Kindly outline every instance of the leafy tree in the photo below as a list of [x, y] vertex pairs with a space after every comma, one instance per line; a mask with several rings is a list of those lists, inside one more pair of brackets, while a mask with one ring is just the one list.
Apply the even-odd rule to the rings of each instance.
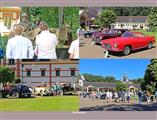
[[0, 66], [0, 83], [4, 84], [3, 85], [3, 87], [5, 83], [10, 82], [10, 83], [14, 81], [15, 76], [15, 72], [10, 68], [5, 66]]
[[127, 84], [120, 82], [122, 83], [117, 83], [116, 86], [116, 91], [126, 91], [128, 88]]
[[87, 74], [83, 74], [84, 78], [85, 76], [86, 81], [91, 82], [117, 82], [114, 76], [104, 76], [106, 77], [98, 75]]
[[101, 14], [100, 15], [99, 20], [99, 24], [103, 27], [110, 28], [112, 23], [115, 23], [117, 19], [117, 17], [116, 13], [112, 10], [103, 10]]
[[129, 80], [135, 84], [140, 84], [144, 82], [144, 78], [139, 78], [135, 79]]
[[108, 7], [106, 8], [105, 6], [104, 10], [108, 9], [113, 10], [116, 14], [118, 16], [148, 16], [151, 10], [151, 7]]
[[157, 90], [157, 59], [153, 59], [149, 62], [151, 63], [147, 66], [146, 72], [145, 70], [144, 81], [141, 85], [142, 90], [145, 90], [150, 92], [153, 93]]
[[152, 8], [150, 13], [148, 17], [148, 21], [149, 25], [151, 31], [157, 31], [157, 8], [155, 7], [156, 8]]

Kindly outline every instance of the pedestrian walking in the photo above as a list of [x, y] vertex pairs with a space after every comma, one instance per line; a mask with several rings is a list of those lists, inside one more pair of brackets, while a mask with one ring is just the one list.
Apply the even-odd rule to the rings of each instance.
[[141, 90], [138, 92], [139, 104], [143, 103], [142, 102], [143, 94]]

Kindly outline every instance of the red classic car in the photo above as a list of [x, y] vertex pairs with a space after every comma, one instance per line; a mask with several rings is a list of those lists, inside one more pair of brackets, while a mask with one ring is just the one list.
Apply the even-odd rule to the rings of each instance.
[[102, 40], [102, 47], [109, 51], [110, 52], [121, 52], [124, 54], [122, 55], [127, 55], [131, 53], [131, 51], [143, 48], [147, 48], [146, 47], [149, 49], [152, 48], [152, 47], [155, 42], [155, 37], [151, 36], [146, 36], [143, 34], [139, 32], [133, 32], [127, 31], [121, 35], [121, 37], [114, 38]]
[[101, 43], [102, 40], [105, 39], [119, 37], [126, 31], [129, 31], [126, 29], [106, 29], [108, 30], [104, 30], [100, 32], [95, 33], [93, 38], [92, 39], [93, 43], [94, 42], [96, 43], [94, 44]]

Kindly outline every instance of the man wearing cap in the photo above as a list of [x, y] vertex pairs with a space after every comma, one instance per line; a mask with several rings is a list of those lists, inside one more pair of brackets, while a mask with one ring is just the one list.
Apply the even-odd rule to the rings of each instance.
[[32, 44], [30, 40], [27, 38], [22, 36], [22, 34], [24, 30], [23, 26], [19, 24], [14, 24], [12, 27], [12, 31], [14, 35], [13, 37], [9, 39], [7, 43], [6, 56], [7, 59], [32, 59], [34, 55], [33, 50]]

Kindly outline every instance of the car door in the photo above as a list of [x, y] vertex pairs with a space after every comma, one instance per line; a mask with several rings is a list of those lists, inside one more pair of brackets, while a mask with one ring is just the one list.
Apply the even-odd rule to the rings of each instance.
[[147, 46], [147, 44], [148, 44], [146, 39], [148, 38], [146, 37], [142, 34], [141, 33], [137, 33], [136, 35], [136, 39], [138, 43], [137, 49], [138, 48], [143, 48]]

